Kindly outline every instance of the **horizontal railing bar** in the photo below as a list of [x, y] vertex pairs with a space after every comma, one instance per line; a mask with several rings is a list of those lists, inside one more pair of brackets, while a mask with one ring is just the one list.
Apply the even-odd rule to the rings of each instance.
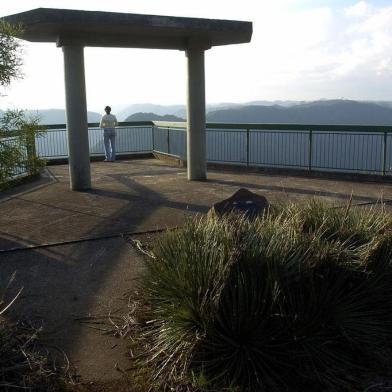
[[168, 128], [166, 127], [175, 128], [185, 128], [187, 127], [187, 123], [185, 122], [175, 122], [157, 121], [151, 121], [152, 125], [154, 125], [158, 127], [163, 127]]
[[[136, 121], [134, 122], [120, 122], [119, 121], [118, 126], [149, 126], [154, 125], [152, 121]], [[66, 129], [66, 124], [49, 124], [47, 125], [42, 125], [43, 128], [47, 130], [54, 129]], [[91, 128], [99, 128], [100, 123], [96, 122], [98, 123], [88, 123], [88, 127]]]
[[392, 126], [383, 126], [361, 125], [346, 125], [310, 124], [291, 124], [255, 123], [241, 123], [237, 124], [229, 123], [206, 123], [206, 129], [239, 129], [269, 130], [302, 131], [300, 130], [307, 131], [311, 130], [314, 131], [328, 131], [369, 132], [377, 131], [380, 132], [392, 132]]
[[[307, 131], [311, 130], [316, 131], [327, 131], [368, 132], [372, 132], [376, 131], [381, 132], [392, 132], [392, 125], [388, 126], [370, 125], [356, 125], [344, 124], [340, 125], [318, 124], [293, 124], [289, 123], [285, 124], [279, 123], [278, 124], [272, 123], [236, 123], [238, 124], [230, 123], [206, 123], [206, 129], [233, 129], [244, 130], [248, 129], [253, 130], [273, 130], [296, 131]], [[170, 122], [152, 121], [151, 123], [156, 126], [161, 127], [181, 128], [182, 129], [186, 128], [187, 122]]]
[[[320, 124], [306, 124], [258, 123], [240, 123], [236, 124], [232, 123], [206, 123], [206, 129], [228, 129], [247, 130], [266, 130], [277, 131], [281, 130], [286, 131], [333, 131], [340, 132], [344, 131], [351, 132], [392, 132], [392, 125], [388, 126], [372, 125], [354, 125], [344, 124], [340, 125]], [[149, 126], [166, 127], [184, 129], [186, 128], [186, 122], [174, 122], [152, 121], [139, 121], [135, 122], [119, 122], [118, 126]], [[43, 125], [43, 129], [49, 130], [56, 129], [66, 129], [66, 124], [49, 124], [47, 125]], [[88, 128], [99, 128], [99, 123], [88, 123]]]

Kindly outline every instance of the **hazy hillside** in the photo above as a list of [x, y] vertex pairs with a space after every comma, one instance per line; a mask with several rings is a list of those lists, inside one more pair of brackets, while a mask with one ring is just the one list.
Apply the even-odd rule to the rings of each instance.
[[305, 103], [307, 102], [305, 101], [300, 101], [282, 100], [268, 101], [265, 100], [253, 101], [243, 104], [247, 106], [250, 105], [255, 105], [270, 106], [274, 106], [276, 105], [285, 107], [289, 107], [300, 104]]
[[[235, 103], [228, 103], [208, 104], [206, 108], [208, 122], [231, 122], [235, 123], [246, 122], [278, 123], [345, 124], [392, 125], [392, 102], [384, 101], [369, 102], [365, 101], [339, 100], [323, 100], [311, 102], [295, 101], [282, 101], [255, 101], [241, 104]], [[150, 120], [161, 121], [182, 121], [186, 118], [184, 105], [174, 105], [134, 104], [119, 112], [113, 111], [119, 121], [146, 121]], [[61, 109], [48, 109], [46, 110], [28, 110], [28, 114], [41, 116], [41, 124], [65, 124], [65, 111]], [[88, 112], [88, 122], [98, 122], [102, 115], [95, 112]], [[0, 109], [0, 117], [4, 111]]]
[[392, 108], [392, 102], [388, 101], [376, 101], [372, 102], [375, 103], [381, 106], [386, 106], [384, 107]]
[[[25, 112], [27, 116], [36, 117], [37, 115], [40, 119], [40, 123], [45, 125], [50, 124], [65, 124], [66, 120], [65, 119], [65, 109], [45, 109], [43, 110], [26, 110]], [[101, 114], [94, 112], [88, 111], [88, 122], [100, 122]], [[5, 111], [0, 110], [0, 118]]]
[[285, 107], [277, 105], [271, 106], [263, 106], [257, 105], [245, 106], [238, 108], [232, 108], [228, 110], [219, 110], [207, 113], [207, 122], [230, 122], [237, 123], [242, 122], [257, 123], [282, 123], [317, 124], [347, 124], [392, 125], [392, 108], [387, 106], [374, 103], [343, 100], [327, 100], [300, 104], [289, 107]]
[[[40, 124], [65, 124], [66, 120], [65, 119], [65, 109], [47, 109], [45, 110], [30, 110], [26, 111], [27, 114], [34, 116], [38, 115], [40, 118]], [[93, 112], [88, 111], [88, 122], [100, 122], [101, 114]]]
[[178, 117], [177, 116], [168, 114], [164, 115], [158, 115], [154, 113], [146, 113], [141, 112], [130, 115], [124, 120], [126, 121], [163, 121], [176, 122], [181, 121], [179, 122], [186, 121], [182, 118]]
[[[181, 118], [186, 118], [186, 105], [166, 105], [144, 104], [133, 104], [118, 112], [116, 114], [119, 121], [126, 121], [126, 118], [137, 113], [153, 113], [159, 115], [174, 115]], [[253, 102], [241, 103], [232, 103], [228, 102], [209, 104], [206, 105], [206, 110], [207, 112], [219, 110], [228, 109], [235, 107], [240, 108], [249, 105], [261, 105], [270, 106], [278, 104], [287, 107], [293, 106], [304, 102], [300, 101], [251, 101]]]
[[128, 121], [125, 119], [134, 114], [141, 113], [153, 113], [157, 115], [175, 115], [181, 117], [185, 114], [185, 105], [170, 105], [164, 106], [166, 105], [144, 104], [133, 104], [122, 110], [117, 113], [114, 111], [119, 121]]

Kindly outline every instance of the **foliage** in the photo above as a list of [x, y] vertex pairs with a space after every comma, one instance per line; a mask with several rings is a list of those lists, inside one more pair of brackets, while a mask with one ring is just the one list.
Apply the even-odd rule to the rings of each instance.
[[304, 233], [312, 233], [318, 230], [322, 238], [331, 241], [337, 240], [345, 243], [346, 246], [354, 248], [367, 243], [376, 235], [384, 233], [390, 223], [390, 216], [383, 211], [383, 205], [381, 204], [374, 207], [352, 210], [351, 200], [342, 208], [331, 208], [331, 206], [316, 199], [312, 199], [304, 203], [291, 204], [285, 207], [282, 211], [283, 215], [294, 222], [298, 230]]
[[[38, 125], [38, 118], [26, 118], [23, 111], [13, 110], [6, 111], [0, 120], [0, 190], [8, 185], [10, 180], [19, 174], [26, 173], [32, 175], [37, 174], [43, 165], [43, 161], [37, 158], [35, 151], [35, 138], [40, 132]], [[22, 63], [21, 56], [21, 47], [19, 42], [14, 36], [21, 36], [22, 30], [21, 26], [14, 26], [3, 20], [0, 20], [0, 86], [5, 87], [9, 85], [11, 80], [21, 76], [20, 68]]]
[[0, 188], [5, 187], [10, 179], [21, 173], [26, 173], [33, 175], [38, 173], [44, 164], [43, 160], [37, 157], [35, 149], [35, 138], [43, 133], [42, 128], [39, 124], [39, 117], [26, 118], [24, 111], [8, 110], [0, 120]]
[[352, 209], [350, 202], [346, 209], [337, 209], [316, 200], [302, 205], [292, 204], [271, 212], [251, 222], [243, 217], [201, 218], [189, 222], [176, 232], [168, 232], [154, 248], [152, 257], [147, 260], [147, 270], [143, 285], [149, 309], [143, 339], [148, 342], [145, 364], [151, 369], [154, 380], [166, 385], [192, 381], [201, 389], [253, 391], [346, 391], [361, 390], [369, 375], [381, 372], [389, 366], [392, 358], [392, 288], [390, 284], [392, 247], [391, 218], [382, 208]]
[[20, 26], [13, 26], [3, 20], [0, 20], [0, 86], [5, 87], [9, 85], [12, 79], [20, 77], [20, 68], [22, 63], [21, 58], [21, 49], [19, 41], [13, 37], [20, 35], [22, 31]]

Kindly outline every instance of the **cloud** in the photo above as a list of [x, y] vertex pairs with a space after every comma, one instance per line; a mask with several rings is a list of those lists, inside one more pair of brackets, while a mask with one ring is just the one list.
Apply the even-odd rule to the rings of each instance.
[[[329, 86], [336, 86], [330, 92], [338, 96], [351, 96], [358, 99], [372, 98], [377, 100], [377, 87], [383, 84], [390, 85], [392, 74], [392, 6], [377, 7], [361, 1], [349, 7], [341, 9], [326, 7], [298, 13], [283, 19], [285, 34], [278, 32], [279, 51], [275, 52], [276, 56], [272, 58], [269, 65], [270, 71], [276, 77], [271, 79], [266, 83], [272, 86], [274, 81], [281, 85], [306, 86], [307, 89], [313, 89], [306, 94], [315, 95], [319, 91], [329, 91]], [[360, 83], [366, 84], [367, 92], [364, 96], [355, 96], [359, 91], [362, 95], [366, 89], [357, 88]], [[374, 80], [374, 89], [370, 88]], [[386, 94], [382, 92], [384, 100]]]
[[[200, 7], [200, 1], [160, 0], [135, 0], [131, 3], [120, 0], [113, 0], [109, 3], [98, 0], [87, 0], [82, 7], [114, 10], [124, 12], [171, 14], [215, 18], [253, 20], [254, 33], [250, 44], [214, 48], [206, 53], [207, 100], [211, 102], [228, 101], [247, 101], [261, 99], [310, 99], [343, 97], [357, 99], [392, 99], [392, 5], [377, 5], [376, 1], [334, 0], [241, 0], [212, 0], [208, 7]], [[176, 51], [152, 51], [90, 48], [85, 50], [88, 97], [89, 108], [99, 109], [104, 101], [123, 103], [138, 102], [176, 103], [185, 101], [186, 60], [184, 54]], [[0, 107], [5, 99], [23, 107], [36, 107], [64, 106], [62, 52], [53, 45], [37, 44], [26, 44], [25, 79], [13, 83], [7, 98], [0, 97]], [[12, 13], [39, 6], [49, 6], [54, 0], [22, 0], [17, 2], [9, 3], [3, 13]], [[58, 0], [56, 6], [78, 8], [78, 0]], [[112, 82], [102, 88], [102, 77], [109, 72]]]
[[370, 13], [372, 9], [371, 5], [370, 5], [365, 1], [359, 1], [359, 2], [351, 6], [345, 8], [343, 11], [346, 16], [351, 17], [359, 18], [364, 17]]
[[[367, 7], [366, 14], [361, 16], [361, 21], [351, 21], [352, 15], [347, 16], [347, 27], [345, 32], [346, 42], [346, 49], [350, 59], [346, 58], [346, 63], [350, 62], [354, 65], [348, 70], [355, 73], [355, 68], [360, 66], [366, 69], [368, 74], [391, 74], [392, 70], [386, 66], [391, 63], [392, 55], [392, 6], [387, 6], [378, 8], [367, 6], [367, 5], [361, 7]], [[357, 4], [362, 4], [365, 2], [361, 2]]]

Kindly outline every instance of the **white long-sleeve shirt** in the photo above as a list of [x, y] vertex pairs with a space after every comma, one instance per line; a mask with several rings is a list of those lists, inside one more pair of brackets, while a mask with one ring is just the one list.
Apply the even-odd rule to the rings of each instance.
[[100, 128], [114, 128], [116, 127], [118, 123], [116, 118], [114, 115], [110, 114], [106, 114], [102, 116], [100, 123]]

